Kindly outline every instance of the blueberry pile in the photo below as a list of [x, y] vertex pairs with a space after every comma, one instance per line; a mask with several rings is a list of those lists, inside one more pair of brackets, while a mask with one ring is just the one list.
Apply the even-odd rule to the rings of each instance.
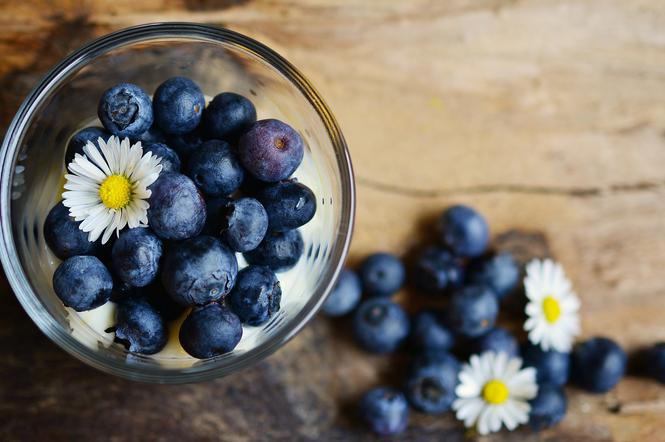
[[[429, 414], [441, 414], [450, 410], [455, 399], [461, 362], [471, 354], [481, 354], [489, 351], [522, 358], [525, 366], [534, 367], [537, 373], [538, 395], [530, 401], [529, 424], [537, 430], [553, 426], [562, 420], [566, 412], [567, 402], [564, 387], [570, 380], [578, 387], [590, 392], [603, 393], [613, 388], [624, 375], [627, 365], [626, 353], [612, 339], [597, 337], [577, 344], [570, 353], [544, 350], [527, 342], [526, 337], [496, 325], [501, 306], [522, 305], [522, 266], [510, 252], [491, 250], [489, 228], [484, 218], [472, 208], [460, 205], [447, 208], [441, 216], [437, 241], [422, 249], [409, 268], [408, 283], [420, 293], [420, 303], [436, 305], [411, 315], [391, 298], [407, 281], [407, 269], [400, 259], [388, 253], [376, 253], [366, 258], [356, 270], [344, 269], [335, 288], [323, 306], [323, 313], [330, 317], [350, 316], [355, 340], [360, 347], [371, 353], [384, 354], [402, 350], [411, 358], [410, 368], [400, 386], [379, 386], [366, 393], [359, 406], [362, 419], [372, 431], [384, 435], [400, 433], [407, 427], [410, 408]], [[665, 383], [665, 344], [658, 344], [644, 353], [647, 374]], [[503, 320], [519, 323], [514, 329], [520, 328], [523, 318], [507, 317]], [[505, 307], [507, 316], [515, 316], [514, 308]]]
[[[115, 340], [134, 353], [155, 354], [164, 348], [174, 320], [186, 314], [179, 331], [180, 345], [194, 358], [209, 358], [233, 350], [241, 339], [244, 326], [264, 325], [280, 309], [281, 289], [276, 273], [288, 270], [296, 264], [303, 252], [303, 240], [298, 228], [310, 221], [316, 212], [316, 197], [309, 188], [291, 177], [301, 164], [304, 153], [304, 143], [297, 131], [284, 122], [272, 119], [258, 121], [255, 106], [245, 97], [228, 91], [217, 95], [208, 104], [199, 86], [188, 78], [174, 77], [161, 84], [151, 97], [137, 85], [125, 83], [111, 87], [102, 94], [97, 111], [103, 127], [88, 127], [75, 134], [66, 148], [65, 167], [91, 141], [98, 149], [97, 138], [126, 137], [161, 159], [162, 172], [149, 189], [148, 228], [125, 229], [108, 243], [91, 242], [61, 202], [55, 205], [45, 220], [44, 235], [49, 248], [62, 262], [53, 275], [53, 290], [66, 306], [80, 312], [96, 308], [110, 301], [116, 302]], [[249, 265], [239, 270], [237, 254], [242, 254]]]

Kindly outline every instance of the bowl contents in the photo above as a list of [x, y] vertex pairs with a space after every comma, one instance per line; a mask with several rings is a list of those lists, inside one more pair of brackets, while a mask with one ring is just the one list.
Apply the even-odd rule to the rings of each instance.
[[152, 98], [136, 84], [124, 83], [109, 88], [100, 98], [97, 115], [103, 127], [84, 127], [68, 141], [65, 158], [66, 172], [63, 199], [52, 208], [44, 223], [44, 235], [49, 248], [62, 262], [53, 275], [53, 289], [64, 305], [83, 316], [97, 312], [113, 323], [105, 330], [130, 352], [146, 355], [159, 354], [167, 345], [176, 346], [194, 358], [208, 358], [232, 351], [243, 337], [243, 327], [262, 326], [279, 311], [282, 294], [280, 280], [300, 259], [305, 245], [298, 229], [313, 219], [317, 207], [316, 196], [306, 185], [291, 178], [303, 160], [304, 144], [298, 132], [286, 123], [273, 119], [259, 120], [251, 100], [229, 91], [215, 96], [206, 108], [205, 97], [198, 85], [188, 78], [174, 77], [159, 85]]

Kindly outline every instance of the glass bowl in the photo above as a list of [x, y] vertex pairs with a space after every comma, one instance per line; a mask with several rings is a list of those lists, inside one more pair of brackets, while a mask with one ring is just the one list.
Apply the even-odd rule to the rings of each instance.
[[[102, 37], [70, 55], [47, 74], [21, 105], [6, 134], [0, 158], [0, 203], [2, 232], [0, 255], [7, 277], [18, 299], [34, 322], [51, 340], [82, 361], [105, 372], [138, 381], [176, 383], [206, 380], [226, 375], [256, 362], [273, 352], [295, 335], [314, 315], [329, 293], [344, 262], [350, 242], [354, 215], [354, 184], [351, 163], [344, 139], [330, 111], [309, 82], [286, 60], [264, 45], [232, 31], [202, 25], [182, 23], [164, 23], [133, 27]], [[245, 327], [243, 339], [235, 351], [213, 358], [198, 361], [183, 354], [144, 356], [129, 353], [120, 345], [112, 343], [112, 335], [97, 331], [72, 310], [66, 309], [53, 292], [52, 275], [59, 262], [49, 250], [44, 240], [42, 226], [48, 211], [60, 198], [66, 145], [69, 138], [82, 127], [97, 123], [96, 110], [98, 100], [104, 90], [120, 82], [134, 82], [148, 91], [154, 91], [158, 84], [172, 76], [187, 76], [199, 84], [208, 98], [222, 91], [231, 91], [245, 95], [255, 103], [259, 118], [276, 118], [287, 122], [300, 132], [306, 144], [305, 159], [295, 175], [316, 193], [318, 205], [316, 216], [302, 230], [305, 243], [304, 254], [294, 269], [282, 279], [283, 297], [281, 310], [263, 327]]]

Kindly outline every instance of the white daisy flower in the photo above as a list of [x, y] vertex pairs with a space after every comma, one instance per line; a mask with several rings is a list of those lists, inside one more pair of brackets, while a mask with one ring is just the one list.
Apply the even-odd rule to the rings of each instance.
[[106, 143], [100, 136], [98, 140], [99, 150], [90, 140], [83, 149], [85, 155], [76, 154], [74, 160], [67, 166], [70, 173], [65, 175], [66, 182], [64, 186], [63, 203], [69, 210], [70, 215], [77, 221], [82, 221], [78, 228], [89, 233], [88, 238], [92, 243], [102, 236], [102, 243], [106, 243], [114, 231], [118, 233], [127, 225], [131, 228], [148, 226], [147, 211], [149, 205], [147, 201], [152, 192], [146, 188], [157, 179], [162, 168], [160, 164], [161, 158], [153, 155], [149, 152], [144, 155], [140, 141], [130, 146], [130, 141], [126, 137], [121, 143], [118, 137], [112, 136]]
[[525, 290], [529, 301], [525, 309], [528, 318], [523, 327], [528, 333], [529, 340], [535, 345], [539, 345], [544, 351], [555, 350], [561, 352], [570, 352], [574, 339], [580, 332], [580, 326], [578, 312], [580, 305], [579, 300], [572, 290], [571, 282], [566, 278], [562, 266], [548, 259], [540, 261], [536, 259], [527, 264], [524, 282]]
[[463, 366], [458, 376], [459, 383], [455, 391], [458, 398], [454, 401], [452, 406], [455, 411], [457, 419], [462, 420], [467, 428], [475, 425], [481, 435], [499, 431], [502, 424], [509, 430], [514, 430], [518, 425], [527, 423], [529, 419], [530, 406], [528, 401], [536, 396], [538, 389], [536, 382], [536, 372], [534, 368], [522, 368], [522, 359], [515, 357], [511, 357], [506, 353], [487, 352], [480, 355], [472, 355], [469, 363]]

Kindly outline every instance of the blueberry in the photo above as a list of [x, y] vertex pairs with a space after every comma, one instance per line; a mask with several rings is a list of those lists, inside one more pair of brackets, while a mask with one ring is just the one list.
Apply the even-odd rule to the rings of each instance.
[[203, 359], [212, 357], [232, 351], [240, 341], [243, 332], [242, 325], [238, 317], [228, 309], [217, 303], [211, 303], [201, 307], [195, 307], [182, 324], [179, 334], [180, 343], [187, 353], [196, 358]]
[[206, 210], [204, 200], [193, 182], [187, 176], [176, 173], [162, 173], [159, 177], [150, 187], [152, 193], [148, 201], [150, 205], [147, 214], [150, 227], [160, 238], [170, 240], [180, 240], [194, 237], [200, 233], [206, 221]]
[[278, 120], [271, 119], [257, 121], [239, 140], [239, 154], [240, 160], [247, 171], [260, 180], [268, 182], [276, 182], [288, 178], [298, 167], [302, 161], [304, 153], [304, 143], [299, 134], [290, 126]]
[[201, 131], [200, 126], [189, 133], [178, 135], [176, 134], [168, 136], [166, 143], [170, 147], [178, 154], [182, 161], [186, 161], [190, 157], [192, 153], [199, 149], [205, 140], [204, 139]]
[[248, 263], [258, 265], [264, 265], [269, 267], [276, 272], [285, 271], [295, 266], [303, 252], [304, 245], [302, 236], [298, 230], [294, 230], [286, 232], [268, 232], [262, 242], [254, 249], [243, 254]]
[[61, 203], [57, 203], [50, 211], [46, 218], [43, 229], [45, 241], [53, 253], [59, 258], [63, 260], [76, 255], [91, 255], [96, 253], [99, 248], [99, 242], [89, 242], [87, 233], [79, 229], [80, 223], [69, 216], [69, 210]]
[[183, 306], [175, 302], [172, 297], [168, 295], [160, 280], [155, 282], [145, 287], [137, 289], [138, 295], [144, 297], [160, 314], [165, 321], [171, 321], [179, 318], [186, 307]]
[[538, 384], [550, 384], [556, 386], [562, 386], [567, 383], [569, 376], [570, 354], [554, 351], [544, 351], [539, 346], [529, 345], [523, 351], [524, 366], [534, 367], [537, 372], [537, 380]]
[[385, 297], [390, 296], [397, 292], [403, 285], [405, 278], [405, 268], [401, 261], [393, 255], [386, 253], [376, 253], [367, 257], [361, 265], [360, 275], [364, 291], [368, 296], [380, 296]]
[[575, 346], [571, 356], [571, 374], [575, 383], [583, 389], [596, 393], [603, 393], [612, 389], [622, 378], [626, 370], [627, 356], [620, 346], [611, 339], [600, 337], [595, 337]]
[[91, 142], [96, 146], [98, 146], [98, 138], [102, 138], [106, 142], [112, 135], [102, 128], [98, 127], [87, 127], [78, 132], [70, 139], [66, 149], [65, 160], [65, 166], [72, 162], [76, 154], [84, 155], [83, 148], [89, 140]]
[[177, 153], [165, 144], [161, 143], [147, 143], [144, 149], [144, 153], [149, 152], [156, 156], [161, 158], [160, 164], [162, 167], [161, 173], [176, 172], [180, 172], [181, 162]]
[[520, 282], [520, 271], [518, 266], [513, 257], [510, 253], [500, 253], [487, 259], [483, 259], [471, 266], [469, 273], [469, 278], [472, 283], [479, 285], [486, 285], [501, 299], [514, 291]]
[[53, 287], [56, 294], [61, 300], [65, 306], [70, 307], [79, 312], [93, 309], [106, 303], [110, 298], [113, 287], [112, 275], [100, 260], [93, 256], [73, 256], [62, 262], [53, 274]]
[[147, 285], [154, 281], [159, 271], [159, 267], [162, 254], [162, 242], [156, 235], [146, 228], [134, 228], [124, 230], [114, 244], [112, 250], [112, 265], [114, 272], [120, 279], [126, 283], [136, 287], [142, 287]]
[[205, 106], [205, 99], [200, 87], [190, 79], [182, 77], [172, 77], [160, 85], [155, 92], [154, 97], [153, 109], [155, 122], [162, 131], [168, 134], [184, 134], [190, 132], [196, 128], [200, 123]]
[[241, 95], [230, 92], [225, 92], [215, 96], [206, 109], [203, 117], [205, 130], [210, 138], [221, 139], [233, 139], [241, 135], [249, 129], [256, 120], [257, 116], [255, 107], [250, 100]]
[[480, 336], [490, 330], [494, 325], [498, 312], [498, 303], [496, 298], [492, 291], [485, 287], [481, 286], [468, 286], [453, 293], [450, 299], [447, 311], [447, 322], [454, 332], [458, 333], [464, 336], [472, 338]]
[[529, 415], [529, 424], [536, 430], [541, 430], [555, 425], [561, 421], [566, 414], [567, 402], [563, 389], [553, 385], [540, 385], [537, 396], [529, 402], [531, 409]]
[[229, 198], [225, 197], [212, 198], [214, 197], [209, 197], [205, 199], [207, 217], [206, 215], [206, 221], [203, 229], [202, 234], [213, 236], [219, 236], [226, 222], [226, 205], [233, 200]]
[[165, 289], [174, 300], [182, 305], [199, 305], [214, 301], [220, 300], [231, 291], [235, 282], [238, 270], [237, 262], [234, 253], [214, 237], [206, 236], [198, 236], [172, 245], [165, 255], [161, 277]]
[[147, 300], [140, 298], [133, 298], [122, 301], [118, 304], [116, 315], [116, 324], [115, 329], [116, 341], [122, 343], [131, 352], [146, 354], [154, 354], [163, 349], [167, 342], [168, 338], [168, 330], [162, 318], [159, 313]]
[[375, 353], [387, 353], [395, 351], [408, 337], [410, 324], [408, 316], [400, 306], [385, 298], [373, 298], [363, 302], [356, 311], [353, 319], [354, 327], [354, 334], [357, 341], [365, 350]]
[[166, 136], [157, 126], [153, 124], [149, 129], [138, 137], [134, 142], [138, 141], [142, 142], [143, 146], [150, 144], [162, 143], [166, 143]]
[[225, 214], [222, 220], [221, 236], [230, 247], [237, 252], [248, 252], [257, 248], [261, 243], [265, 237], [268, 229], [268, 216], [263, 206], [256, 200], [252, 198], [241, 198], [234, 201], [229, 201], [223, 210]]
[[397, 390], [387, 387], [378, 387], [371, 390], [365, 394], [360, 403], [360, 415], [363, 420], [369, 427], [374, 432], [380, 435], [394, 435], [402, 432], [407, 428], [409, 415], [409, 408], [406, 399], [402, 393]]
[[206, 195], [216, 197], [229, 195], [239, 189], [244, 177], [244, 172], [242, 167], [231, 147], [228, 143], [218, 140], [209, 140], [202, 144], [189, 158], [187, 170], [187, 174]]
[[280, 284], [274, 272], [267, 267], [261, 266], [248, 266], [238, 273], [236, 284], [226, 299], [229, 307], [240, 319], [244, 323], [254, 326], [264, 325], [280, 308], [281, 292]]
[[454, 335], [447, 327], [443, 325], [436, 313], [426, 310], [418, 313], [413, 319], [410, 339], [413, 346], [419, 350], [448, 350], [454, 345]]
[[518, 356], [520, 351], [518, 342], [514, 335], [505, 329], [497, 327], [474, 340], [473, 345], [475, 352], [479, 354], [490, 351], [497, 353], [503, 352], [512, 357]]
[[405, 393], [408, 400], [415, 409], [431, 414], [440, 414], [450, 409], [455, 397], [455, 391], [458, 381], [458, 374], [460, 370], [460, 364], [454, 356], [441, 352], [437, 360], [425, 365], [414, 366], [406, 380]]
[[344, 269], [340, 274], [335, 286], [322, 306], [322, 310], [325, 315], [331, 317], [337, 317], [345, 315], [349, 313], [356, 308], [360, 301], [362, 289], [360, 279], [356, 273], [349, 269]]
[[644, 355], [644, 373], [662, 383], [665, 383], [665, 342], [660, 342], [647, 349]]
[[431, 246], [426, 248], [418, 258], [415, 265], [413, 273], [415, 283], [420, 289], [434, 293], [458, 287], [462, 284], [464, 272], [458, 259], [450, 252], [442, 247]]
[[486, 250], [489, 240], [489, 228], [484, 218], [472, 208], [461, 205], [457, 205], [449, 208], [442, 214], [440, 221], [441, 237], [442, 243], [456, 254], [463, 257], [475, 257], [480, 255]]
[[117, 136], [122, 138], [126, 137], [135, 138], [141, 135], [150, 128], [153, 122], [153, 113], [152, 104], [149, 96], [141, 88], [136, 85], [128, 83], [123, 83], [112, 87], [105, 91], [100, 100], [98, 108], [98, 116], [106, 130]]
[[313, 192], [306, 186], [300, 183], [289, 180], [276, 183], [266, 187], [259, 192], [257, 197], [264, 207], [268, 215], [270, 230], [277, 231], [284, 231], [297, 228], [309, 222], [313, 217], [316, 211], [316, 198]]

